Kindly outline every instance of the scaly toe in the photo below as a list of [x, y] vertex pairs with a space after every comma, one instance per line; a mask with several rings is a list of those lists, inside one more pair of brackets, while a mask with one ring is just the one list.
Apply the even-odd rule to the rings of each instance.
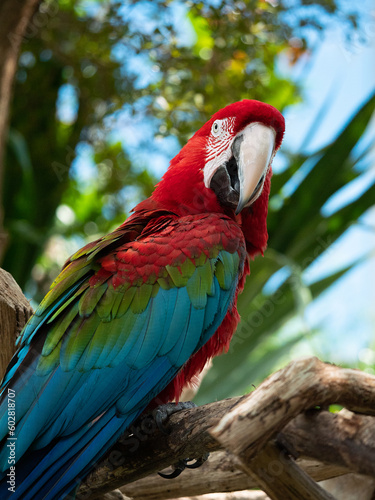
[[166, 422], [171, 415], [178, 412], [183, 410], [195, 408], [196, 407], [195, 403], [188, 401], [190, 402], [168, 403], [164, 405], [161, 405], [155, 409], [153, 413], [156, 425], [161, 432], [167, 435], [170, 435], [170, 430], [165, 425]]

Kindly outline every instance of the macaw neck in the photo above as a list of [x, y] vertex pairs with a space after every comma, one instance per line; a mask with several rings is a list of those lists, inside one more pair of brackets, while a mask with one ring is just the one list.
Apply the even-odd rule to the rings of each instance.
[[198, 138], [192, 138], [180, 152], [171, 162], [170, 166], [159, 183], [157, 185], [151, 197], [158, 205], [179, 215], [195, 214], [202, 213], [226, 213], [225, 208], [220, 205], [215, 194], [212, 190], [205, 187], [203, 170], [205, 163], [205, 143]]
[[206, 188], [203, 181], [203, 174], [200, 172], [196, 173], [192, 172], [190, 175], [183, 178], [178, 175], [165, 175], [156, 188], [151, 197], [159, 206], [175, 213], [180, 216], [191, 214], [210, 213], [215, 212], [224, 213], [224, 210], [219, 203], [214, 192]]

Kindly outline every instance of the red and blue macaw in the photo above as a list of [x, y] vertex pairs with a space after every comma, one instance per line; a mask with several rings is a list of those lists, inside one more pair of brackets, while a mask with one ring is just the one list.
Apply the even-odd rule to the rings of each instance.
[[[18, 348], [3, 379], [0, 411], [1, 465], [0, 499], [47, 500], [60, 499], [71, 493], [113, 443], [153, 401], [166, 402], [178, 399], [183, 388], [202, 370], [208, 359], [227, 349], [239, 319], [236, 307], [237, 297], [249, 272], [249, 258], [264, 251], [267, 241], [266, 223], [272, 160], [281, 143], [284, 131], [284, 118], [273, 106], [253, 100], [243, 100], [218, 111], [188, 142], [174, 159], [150, 198], [136, 206], [131, 216], [115, 231], [85, 246], [70, 258], [18, 339]], [[15, 444], [15, 494], [10, 487], [10, 442]], [[8, 398], [15, 402], [15, 431], [9, 436]]]

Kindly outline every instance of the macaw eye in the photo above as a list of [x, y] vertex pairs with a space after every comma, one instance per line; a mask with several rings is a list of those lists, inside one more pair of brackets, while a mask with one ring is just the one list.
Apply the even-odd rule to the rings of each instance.
[[221, 123], [219, 121], [215, 121], [212, 126], [212, 133], [214, 136], [218, 136], [221, 131]]

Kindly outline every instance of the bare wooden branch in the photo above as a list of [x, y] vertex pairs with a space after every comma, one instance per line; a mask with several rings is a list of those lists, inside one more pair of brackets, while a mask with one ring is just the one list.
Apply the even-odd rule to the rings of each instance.
[[2, 269], [0, 269], [0, 323], [1, 327], [0, 346], [0, 379], [2, 378], [6, 368], [15, 350], [15, 342], [16, 338], [31, 315], [33, 311], [29, 303], [23, 294], [20, 288], [11, 275]]
[[[336, 496], [334, 497], [341, 500], [373, 500], [373, 493], [375, 485], [375, 479], [364, 476], [352, 474], [348, 474], [322, 482], [321, 485]], [[213, 493], [196, 496], [184, 496], [175, 497], [169, 500], [271, 500], [263, 491], [246, 490], [228, 493]], [[123, 500], [135, 500], [143, 497], [136, 496], [134, 497], [124, 497]], [[186, 487], [182, 484], [179, 493], [184, 492]], [[112, 500], [112, 498], [105, 496], [100, 500]], [[163, 500], [167, 497], [160, 496], [153, 499]], [[144, 499], [149, 500], [148, 497]]]
[[256, 456], [266, 443], [290, 421], [300, 413], [315, 406], [337, 403], [353, 410], [375, 415], [375, 377], [359, 370], [343, 369], [336, 366], [323, 363], [316, 358], [309, 358], [295, 361], [291, 363], [285, 368], [268, 377], [264, 382], [223, 418], [217, 426], [210, 431], [211, 435], [221, 443], [226, 449], [230, 449], [235, 455], [247, 456], [247, 461]]
[[288, 498], [288, 500], [334, 500], [334, 497], [319, 486], [307, 473], [302, 470], [290, 456], [284, 450], [280, 449], [274, 441], [269, 441], [252, 460], [248, 461], [246, 454], [234, 457], [238, 460], [238, 467], [255, 480], [258, 486], [273, 500]]
[[[257, 490], [258, 491], [251, 490], [253, 491], [242, 491], [227, 493], [215, 493], [200, 495], [198, 496], [180, 497], [170, 500], [270, 500], [268, 496], [264, 492]], [[114, 490], [116, 491], [105, 495], [99, 500], [133, 500], [132, 498], [123, 496], [121, 497], [117, 495], [120, 490]], [[112, 493], [116, 493], [116, 496], [112, 495]]]
[[[332, 497], [315, 483], [287, 456], [282, 461], [276, 444], [269, 440], [292, 419], [307, 408], [330, 403], [344, 404], [348, 407], [363, 410], [367, 407], [367, 411], [373, 414], [375, 407], [375, 378], [359, 371], [342, 369], [331, 365], [327, 365], [314, 358], [295, 362], [271, 376], [222, 419], [217, 426], [209, 431], [226, 449], [231, 451], [238, 459], [239, 465], [247, 474], [256, 479], [259, 485], [272, 499], [287, 498], [297, 500], [301, 498], [321, 500]], [[271, 463], [279, 467], [279, 474], [267, 474]], [[345, 457], [345, 449], [340, 455]], [[374, 449], [371, 453], [374, 460]], [[295, 436], [291, 436], [293, 444]], [[313, 441], [309, 439], [311, 447]], [[308, 454], [304, 448], [304, 454]]]
[[340, 500], [374, 500], [375, 484], [375, 478], [356, 474], [347, 474], [347, 475], [327, 480], [320, 484], [336, 498]]
[[109, 493], [106, 493], [103, 497], [102, 495], [101, 500], [131, 500], [130, 498], [125, 496], [120, 490], [117, 489]]
[[[144, 477], [184, 458], [200, 456], [206, 452], [226, 448], [249, 463], [256, 456], [253, 451], [255, 446], [258, 456], [265, 444], [299, 413], [318, 404], [339, 403], [355, 408], [367, 409], [372, 415], [375, 407], [375, 377], [355, 370], [346, 370], [322, 363], [314, 358], [294, 362], [270, 377], [248, 396], [218, 402], [174, 415], [170, 418], [171, 435], [167, 437], [156, 431], [152, 421], [148, 421], [149, 430], [141, 422], [133, 429], [134, 433], [115, 445], [81, 486], [79, 498], [96, 498], [110, 490]], [[351, 471], [368, 474], [370, 470], [368, 463], [375, 464], [375, 443], [369, 429], [373, 429], [375, 423], [372, 416], [356, 415], [349, 425], [348, 418], [340, 418], [328, 412], [318, 412], [315, 417], [311, 412], [306, 417], [316, 426], [313, 440], [307, 439], [306, 447], [293, 426], [289, 432], [287, 426], [279, 438], [280, 444], [286, 442], [304, 456], [324, 457], [325, 448], [321, 446], [326, 437], [317, 438], [317, 432], [324, 432], [329, 424], [337, 439], [335, 446], [340, 447], [343, 440], [348, 440], [348, 425], [353, 427], [350, 442], [350, 453], [329, 453], [329, 461], [337, 466], [347, 465]], [[301, 420], [301, 435], [307, 431], [306, 422]], [[324, 415], [324, 422], [319, 425], [320, 415]], [[230, 416], [236, 420], [230, 425]], [[226, 439], [228, 430], [232, 439]], [[313, 452], [314, 443], [319, 443]], [[248, 454], [241, 454], [243, 450]]]
[[243, 491], [227, 493], [218, 493], [202, 495], [191, 497], [180, 497], [173, 500], [270, 500], [268, 496], [264, 492], [257, 490], [259, 491]]
[[287, 442], [292, 443], [294, 449], [298, 454], [319, 460], [323, 458], [328, 463], [334, 463], [339, 466], [346, 467], [350, 470], [375, 477], [375, 418], [371, 416], [360, 415], [347, 411], [334, 414], [324, 411], [312, 411], [298, 416], [286, 426], [282, 433], [286, 438]]
[[[211, 493], [229, 492], [257, 488], [257, 482], [236, 467], [232, 456], [226, 451], [213, 452], [209, 459], [201, 468], [194, 470], [185, 470], [178, 478], [168, 481], [155, 474], [126, 485], [119, 489], [127, 496], [135, 500], [163, 500], [179, 498], [181, 495], [189, 497]], [[345, 468], [329, 465], [314, 460], [298, 459], [297, 464], [316, 481], [319, 481], [340, 476], [349, 472]]]

